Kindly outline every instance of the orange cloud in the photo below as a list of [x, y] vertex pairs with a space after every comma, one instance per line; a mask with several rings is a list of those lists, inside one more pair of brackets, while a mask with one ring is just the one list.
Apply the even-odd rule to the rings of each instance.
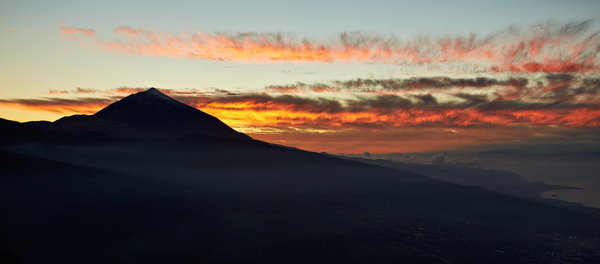
[[146, 31], [142, 30], [134, 29], [130, 27], [119, 27], [114, 29], [114, 32], [119, 34], [134, 35], [138, 35], [146, 33]]
[[159, 56], [245, 62], [347, 62], [352, 61], [372, 63], [420, 64], [440, 63], [462, 63], [476, 65], [493, 72], [503, 71], [516, 72], [585, 72], [596, 71], [600, 69], [596, 62], [600, 44], [600, 31], [594, 28], [591, 20], [578, 23], [559, 24], [550, 22], [533, 25], [527, 28], [510, 29], [485, 36], [476, 35], [438, 38], [425, 37], [403, 40], [390, 36], [356, 33], [343, 33], [332, 40], [299, 40], [290, 34], [276, 33], [242, 33], [230, 34], [222, 33], [210, 34], [201, 32], [177, 34], [127, 27], [119, 27], [114, 30], [118, 37], [112, 40], [94, 37], [96, 31], [67, 26], [59, 24], [64, 35], [82, 35], [77, 40], [86, 46], [95, 46], [109, 51], [146, 56]]
[[[343, 129], [385, 129], [393, 127], [416, 126], [467, 126], [496, 125], [511, 126], [515, 125], [568, 126], [584, 126], [591, 127], [600, 126], [600, 108], [596, 106], [582, 106], [574, 105], [553, 109], [537, 104], [530, 105], [510, 102], [503, 105], [496, 102], [476, 106], [460, 105], [455, 106], [447, 105], [428, 106], [416, 103], [403, 106], [389, 105], [384, 101], [377, 99], [351, 102], [352, 106], [331, 105], [331, 102], [293, 98], [283, 98], [259, 96], [256, 98], [248, 97], [222, 99], [205, 97], [201, 99], [184, 97], [183, 100], [208, 113], [216, 116], [234, 127], [259, 128], [287, 128], [292, 127], [309, 130], [314, 129], [336, 130]], [[94, 113], [119, 98], [83, 98], [71, 99], [47, 98], [45, 99], [30, 99], [0, 100], [0, 106], [20, 109], [70, 114], [75, 113]]]
[[117, 99], [99, 98], [80, 98], [74, 99], [52, 98], [46, 98], [42, 99], [24, 99], [4, 100], [0, 100], [0, 107], [4, 107], [22, 110], [49, 112], [65, 114], [93, 114], [116, 100]]
[[494, 72], [504, 72], [508, 71], [513, 72], [545, 72], [550, 73], [573, 72], [589, 72], [596, 71], [600, 69], [600, 67], [594, 63], [594, 60], [590, 59], [582, 62], [571, 61], [549, 60], [543, 63], [533, 62], [527, 62], [503, 65], [499, 66], [494, 66], [490, 69]]
[[299, 110], [293, 106], [271, 102], [261, 103], [249, 101], [242, 101], [233, 103], [225, 103], [213, 102], [196, 105], [196, 107], [223, 120], [230, 125], [238, 127], [294, 127], [300, 129], [324, 129], [331, 130], [352, 128], [375, 129], [385, 129], [393, 127], [416, 126], [465, 126], [498, 125], [510, 126], [527, 124], [547, 126], [551, 125], [568, 126], [600, 126], [600, 108], [552, 109], [532, 109], [528, 110], [508, 109], [487, 111], [476, 109], [401, 109], [383, 113], [377, 110], [369, 110], [353, 112], [349, 111], [335, 112], [322, 112], [318, 113]]
[[[590, 138], [598, 140], [597, 132], [600, 127], [600, 108], [596, 96], [589, 103], [553, 101], [548, 102], [515, 100], [498, 100], [482, 95], [456, 94], [462, 101], [443, 102], [428, 94], [420, 95], [382, 95], [356, 96], [345, 99], [337, 98], [309, 97], [293, 94], [234, 93], [221, 90], [202, 92], [193, 89], [183, 90], [161, 89], [180, 100], [217, 117], [229, 125], [258, 139], [315, 151], [340, 152], [409, 152], [442, 150], [481, 144], [507, 143], [541, 137], [549, 139], [556, 138], [567, 140], [574, 135], [585, 134]], [[81, 88], [51, 92], [59, 96], [86, 95], [81, 98], [55, 98], [0, 100], [0, 106], [31, 111], [41, 111], [65, 114], [92, 114], [129, 93], [146, 89], [122, 87], [103, 91]], [[598, 93], [600, 82], [594, 78], [581, 79], [568, 75], [552, 75], [547, 77], [548, 85], [532, 89], [528, 87], [522, 88], [530, 98], [543, 98], [535, 93], [542, 92], [556, 100], [563, 100], [566, 91], [574, 90], [587, 96]], [[510, 88], [511, 81], [474, 80], [437, 78], [432, 81], [428, 79], [408, 79], [407, 84], [423, 83], [444, 88], [446, 84], [466, 84], [488, 90], [488, 84], [506, 83]], [[348, 81], [349, 87], [361, 86], [365, 83], [380, 83], [375, 80]], [[94, 94], [100, 97], [89, 97]], [[383, 81], [386, 85], [391, 82]]]
[[[159, 89], [177, 99], [218, 117], [234, 127], [256, 131], [263, 129], [296, 127], [303, 130], [322, 129], [328, 130], [351, 129], [386, 129], [396, 127], [419, 126], [471, 126], [494, 125], [512, 126], [519, 125], [589, 127], [600, 126], [600, 80], [590, 75], [555, 74], [530, 80], [521, 78], [496, 79], [487, 77], [465, 78], [429, 77], [401, 79], [359, 79], [347, 81], [335, 81], [330, 84], [309, 84], [299, 83], [288, 86], [267, 86], [265, 90], [278, 92], [270, 95], [263, 93], [235, 93], [223, 90], [208, 92], [191, 89], [180, 90], [170, 89]], [[72, 90], [50, 90], [51, 94], [59, 95], [70, 94], [85, 94], [89, 97], [68, 99], [56, 98], [1, 100], [0, 105], [14, 108], [65, 113], [92, 113], [111, 102], [126, 95], [148, 89], [140, 87], [122, 87], [106, 90], [79, 88]], [[316, 89], [334, 91], [324, 97], [300, 93]], [[401, 91], [401, 93], [379, 93], [385, 91]], [[90, 97], [93, 93], [100, 97]]]
[[96, 35], [96, 31], [92, 29], [88, 29], [75, 27], [69, 26], [59, 23], [58, 24], [58, 25], [63, 35], [78, 35], [80, 34], [89, 37], [95, 36]]

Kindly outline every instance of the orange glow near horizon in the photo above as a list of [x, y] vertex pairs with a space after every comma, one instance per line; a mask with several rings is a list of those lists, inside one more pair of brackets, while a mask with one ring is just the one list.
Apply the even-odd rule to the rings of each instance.
[[[460, 109], [434, 109], [430, 110], [414, 108], [385, 111], [377, 109], [357, 111], [326, 112], [313, 110], [308, 107], [300, 108], [296, 106], [274, 102], [258, 102], [250, 100], [246, 100], [231, 102], [206, 101], [191, 105], [218, 118], [233, 127], [291, 127], [313, 129], [359, 128], [374, 129], [432, 124], [449, 126], [500, 125], [507, 126], [525, 124], [546, 126], [550, 125], [571, 126], [575, 127], [588, 126], [600, 126], [600, 109], [594, 108], [554, 109], [532, 109], [528, 110], [506, 109], [484, 111], [472, 108]], [[29, 102], [0, 101], [0, 106], [14, 109], [43, 112], [49, 112], [65, 114], [93, 114], [109, 104], [110, 100], [85, 101], [65, 104], [62, 100], [56, 103], [50, 102], [43, 103], [37, 101]]]
[[26, 104], [17, 102], [1, 101], [0, 99], [0, 107], [10, 108], [10, 109], [30, 111], [37, 112], [48, 112], [68, 115], [79, 114], [93, 114], [100, 110], [108, 105], [108, 103], [84, 102], [77, 104], [71, 104], [67, 105], [63, 104], [54, 104], [50, 103], [40, 104]]
[[408, 109], [397, 110], [390, 113], [383, 113], [375, 111], [327, 113], [318, 113], [299, 111], [271, 103], [238, 102], [234, 103], [220, 103], [215, 102], [196, 106], [196, 107], [210, 114], [218, 117], [227, 123], [235, 127], [261, 126], [270, 127], [288, 127], [325, 129], [340, 128], [378, 128], [412, 126], [427, 124], [436, 124], [452, 126], [501, 125], [508, 126], [520, 124], [578, 126], [600, 126], [600, 109], [587, 109], [535, 110], [509, 110], [481, 111], [474, 109], [458, 109], [436, 110]]
[[[378, 152], [414, 152], [444, 150], [480, 144], [501, 143], [516, 139], [505, 136], [513, 131], [522, 131], [524, 126], [542, 129], [553, 127], [573, 128], [600, 127], [600, 109], [590, 108], [520, 110], [508, 109], [485, 111], [470, 108], [462, 109], [443, 109], [431, 110], [410, 108], [386, 112], [376, 110], [328, 112], [316, 112], [307, 107], [301, 108], [271, 101], [261, 102], [249, 100], [230, 102], [213, 101], [206, 99], [191, 105], [218, 118], [235, 129], [248, 134], [257, 139], [313, 151], [323, 151], [335, 153]], [[59, 100], [55, 103], [31, 100], [23, 103], [0, 101], [0, 106], [16, 109], [67, 114], [91, 114], [106, 106], [109, 102], [92, 101], [76, 103], [76, 101]], [[518, 138], [530, 137], [531, 131], [525, 131], [513, 137]], [[407, 131], [413, 131], [410, 138], [406, 138], [401, 135]], [[389, 134], [394, 130], [399, 134]], [[490, 125], [494, 128], [484, 128]], [[510, 131], [501, 133], [496, 131]]]

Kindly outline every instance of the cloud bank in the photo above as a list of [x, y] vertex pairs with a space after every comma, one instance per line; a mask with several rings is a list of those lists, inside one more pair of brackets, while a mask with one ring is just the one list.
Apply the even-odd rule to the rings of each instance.
[[393, 35], [371, 34], [356, 32], [345, 32], [326, 40], [298, 38], [292, 34], [279, 32], [271, 33], [244, 32], [238, 33], [207, 33], [195, 31], [177, 34], [146, 29], [127, 27], [116, 27], [111, 36], [99, 36], [95, 30], [80, 28], [59, 24], [62, 37], [76, 41], [87, 47], [95, 47], [112, 52], [146, 56], [157, 56], [254, 63], [281, 62], [348, 62], [413, 64], [418, 65], [459, 63], [472, 65], [479, 70], [491, 72], [595, 72], [600, 69], [597, 55], [600, 50], [600, 31], [591, 20], [569, 23], [547, 22], [535, 24], [525, 27], [512, 27], [483, 36], [473, 34], [465, 36], [444, 36], [440, 37], [422, 36], [409, 39], [401, 39]]
[[[215, 89], [208, 91], [193, 89], [178, 90], [174, 89], [160, 89], [166, 94], [216, 116], [235, 127], [259, 129], [264, 128], [290, 128], [313, 130], [368, 129], [387, 129], [396, 127], [419, 126], [457, 127], [498, 125], [505, 126], [531, 125], [536, 126], [600, 127], [600, 79], [592, 75], [548, 74], [540, 77], [524, 78], [502, 78], [482, 77], [468, 78], [424, 77], [400, 79], [371, 79], [335, 80], [328, 83], [280, 85], [272, 85], [264, 88], [266, 92], [237, 92]], [[40, 111], [87, 113], [93, 113], [111, 102], [130, 94], [147, 89], [142, 87], [121, 87], [107, 90], [79, 88], [72, 90], [52, 90], [48, 92], [58, 97], [35, 99], [6, 99], [0, 101], [0, 106]]]

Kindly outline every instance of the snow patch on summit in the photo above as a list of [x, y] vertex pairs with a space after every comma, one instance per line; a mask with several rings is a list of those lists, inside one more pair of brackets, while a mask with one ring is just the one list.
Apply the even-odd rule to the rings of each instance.
[[151, 88], [146, 91], [143, 93], [154, 96], [161, 99], [172, 101], [173, 99], [161, 92], [157, 89], [155, 88]]

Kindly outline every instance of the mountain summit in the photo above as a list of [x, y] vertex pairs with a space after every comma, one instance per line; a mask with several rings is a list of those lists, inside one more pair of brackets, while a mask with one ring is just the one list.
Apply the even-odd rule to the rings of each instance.
[[166, 95], [153, 87], [145, 91], [130, 95], [106, 107], [93, 115], [76, 115], [62, 118], [54, 122], [51, 127], [65, 131], [82, 132], [101, 132], [116, 136], [133, 137], [149, 137], [153, 138], [168, 137], [179, 137], [193, 134], [233, 139], [251, 139], [250, 137], [231, 128], [217, 118], [188, 105], [180, 102]]

